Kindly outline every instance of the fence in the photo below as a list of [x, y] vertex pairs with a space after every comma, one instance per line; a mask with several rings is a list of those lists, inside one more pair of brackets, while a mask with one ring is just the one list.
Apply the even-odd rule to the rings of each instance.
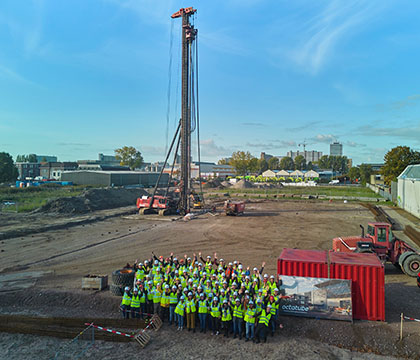
[[393, 201], [393, 198], [390, 189], [386, 188], [378, 187], [380, 186], [372, 185], [367, 183], [366, 186], [379, 195], [386, 199], [386, 200]]

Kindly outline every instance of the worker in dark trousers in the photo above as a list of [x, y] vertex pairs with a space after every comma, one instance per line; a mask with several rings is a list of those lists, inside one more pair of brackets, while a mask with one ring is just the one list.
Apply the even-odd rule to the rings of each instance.
[[212, 327], [212, 335], [219, 335], [221, 312], [220, 306], [218, 302], [218, 298], [215, 296], [212, 303], [210, 307], [210, 311]]
[[259, 315], [257, 328], [256, 329], [256, 343], [260, 343], [260, 340], [263, 339], [264, 343], [266, 342], [268, 329], [270, 321], [272, 316], [271, 311], [271, 306], [269, 303], [266, 308], [267, 309], [262, 309]]
[[222, 328], [224, 332], [224, 337], [228, 337], [232, 321], [232, 314], [230, 306], [229, 307], [228, 302], [225, 298], [225, 300], [223, 300], [223, 305], [221, 311], [221, 316]]
[[131, 310], [131, 316], [133, 319], [136, 318], [140, 318], [140, 296], [137, 288], [134, 288], [130, 306]]
[[244, 310], [239, 297], [237, 297], [235, 301], [235, 304], [232, 304], [233, 320], [233, 329], [234, 337], [235, 339], [238, 335], [240, 341], [242, 338], [242, 331], [244, 314]]
[[123, 317], [123, 318], [128, 319], [129, 319], [129, 312], [131, 303], [131, 299], [132, 297], [130, 293], [130, 288], [127, 286], [125, 289], [120, 307]]

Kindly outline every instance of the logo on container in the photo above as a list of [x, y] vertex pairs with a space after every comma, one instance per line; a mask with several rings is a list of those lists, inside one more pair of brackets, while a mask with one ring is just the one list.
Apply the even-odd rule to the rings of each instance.
[[292, 305], [282, 305], [282, 310], [287, 311], [305, 312], [308, 312], [309, 310], [309, 308], [304, 306]]

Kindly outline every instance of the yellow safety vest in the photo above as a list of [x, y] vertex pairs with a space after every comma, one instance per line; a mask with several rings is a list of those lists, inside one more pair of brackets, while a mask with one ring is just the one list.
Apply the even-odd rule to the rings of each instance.
[[232, 320], [232, 317], [230, 308], [224, 308], [223, 306], [222, 311], [222, 316], [221, 320], [224, 321], [228, 321]]
[[122, 299], [121, 305], [125, 305], [130, 306], [131, 302], [131, 296], [125, 292]]
[[212, 317], [216, 317], [216, 318], [220, 317], [221, 314], [219, 305], [215, 306], [213, 306], [209, 309], [211, 310], [210, 313]]
[[248, 308], [248, 309], [245, 314], [244, 321], [250, 323], [255, 323], [255, 317], [256, 311], [257, 310]]
[[133, 295], [131, 299], [131, 307], [134, 308], [139, 308], [140, 306], [140, 297], [137, 293], [137, 295]]
[[241, 318], [241, 320], [244, 316], [243, 309], [242, 310], [242, 305], [236, 306], [238, 305], [234, 305], [233, 308], [233, 317]]
[[271, 313], [267, 314], [265, 310], [263, 309], [261, 314], [259, 318], [259, 323], [264, 325], [267, 326], [269, 325], [269, 322], [271, 318]]
[[198, 303], [199, 308], [198, 311], [200, 313], [207, 313], [208, 311], [207, 301], [206, 300], [202, 301], [200, 300]]
[[179, 302], [176, 307], [175, 309], [175, 313], [181, 316], [184, 316], [185, 304], [186, 303], [183, 303]]

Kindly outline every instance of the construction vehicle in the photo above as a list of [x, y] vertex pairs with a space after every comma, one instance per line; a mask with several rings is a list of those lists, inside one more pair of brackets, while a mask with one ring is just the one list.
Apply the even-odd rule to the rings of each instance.
[[203, 205], [203, 200], [202, 196], [199, 195], [195, 193], [192, 193], [190, 196], [193, 206], [194, 209], [202, 209], [204, 204]]
[[143, 215], [150, 214], [158, 214], [162, 216], [176, 214], [177, 210], [177, 202], [169, 196], [162, 196], [156, 195], [154, 196], [143, 196], [137, 199], [137, 207], [139, 210], [139, 214]]
[[361, 224], [362, 236], [340, 237], [333, 239], [333, 251], [364, 253], [375, 253], [382, 263], [389, 262], [400, 268], [406, 274], [415, 278], [420, 270], [420, 252], [408, 244], [404, 241], [393, 236], [391, 228], [391, 224], [382, 222], [368, 222], [367, 234], [364, 233], [364, 228]]
[[226, 200], [224, 204], [224, 210], [226, 215], [229, 216], [234, 216], [243, 215], [245, 208], [245, 202], [241, 201], [236, 201]]

